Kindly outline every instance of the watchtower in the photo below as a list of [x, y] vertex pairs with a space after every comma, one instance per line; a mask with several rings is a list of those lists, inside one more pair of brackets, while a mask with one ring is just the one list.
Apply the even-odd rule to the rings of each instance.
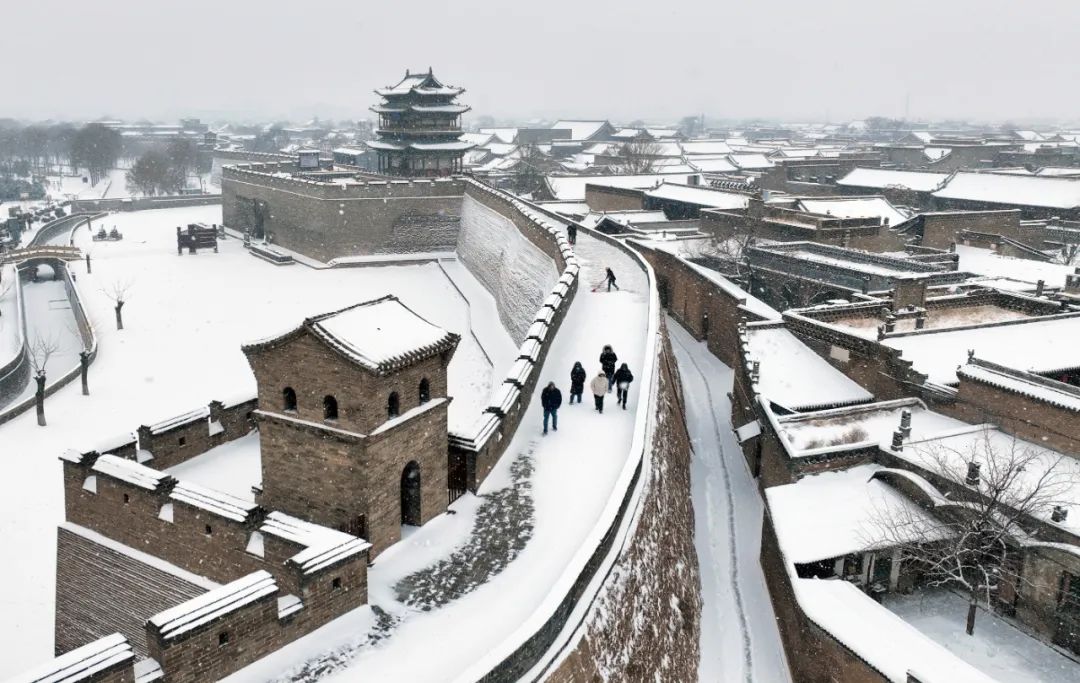
[[262, 462], [262, 488], [257, 501], [265, 507], [361, 536], [372, 542], [371, 557], [400, 539], [401, 524], [421, 525], [447, 509], [447, 367], [461, 337], [425, 320], [391, 295], [307, 319], [291, 332], [242, 347], [258, 383], [259, 410], [254, 412], [259, 424]]

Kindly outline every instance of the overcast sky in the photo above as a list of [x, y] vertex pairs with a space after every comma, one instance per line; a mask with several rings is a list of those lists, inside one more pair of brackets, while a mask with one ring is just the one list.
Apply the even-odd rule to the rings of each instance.
[[765, 117], [792, 120], [843, 120], [874, 115], [920, 118], [963, 117], [981, 119], [1080, 118], [1080, 0], [738, 0], [506, 0], [502, 1], [368, 0], [281, 2], [274, 0], [77, 0], [10, 1], [1, 12], [5, 61], [1, 116], [48, 118], [223, 116], [265, 120], [281, 117], [359, 118], [375, 100], [371, 89], [398, 81], [406, 69], [433, 69], [441, 80], [468, 89], [462, 99], [478, 114], [517, 118], [566, 116], [664, 121], [699, 112], [717, 118]]

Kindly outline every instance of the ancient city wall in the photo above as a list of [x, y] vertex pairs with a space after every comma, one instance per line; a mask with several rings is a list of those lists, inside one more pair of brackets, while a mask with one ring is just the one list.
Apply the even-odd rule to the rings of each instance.
[[151, 197], [130, 197], [97, 199], [75, 200], [71, 203], [73, 211], [97, 212], [102, 211], [134, 211], [220, 204], [222, 200], [221, 194], [199, 194], [194, 195], [159, 196]]
[[[555, 284], [564, 265], [547, 253], [530, 238], [529, 232], [520, 229], [508, 215], [514, 212], [513, 207], [500, 207], [503, 213], [489, 205], [499, 201], [475, 190], [466, 193], [462, 205], [461, 214], [462, 218], [457, 247], [458, 258], [493, 296], [503, 325], [516, 343], [523, 342], [536, 313]], [[555, 244], [545, 239], [544, 243]]]
[[[558, 219], [477, 182], [468, 180], [465, 202], [471, 212], [464, 228], [458, 249], [460, 258], [495, 297], [501, 318], [515, 340], [522, 340], [517, 361], [507, 372], [506, 379], [493, 393], [490, 405], [469, 428], [450, 434], [449, 486], [453, 497], [467, 490], [474, 491], [498, 461], [521, 420], [538, 379], [540, 367], [577, 291], [579, 266], [565, 235], [565, 225]], [[533, 265], [531, 285], [516, 281], [500, 261], [504, 256], [493, 249], [514, 240], [522, 240], [516, 247]], [[543, 270], [550, 265], [557, 269], [553, 284], [543, 289], [545, 277]], [[507, 294], [515, 290], [536, 289], [532, 292], [518, 291], [511, 296], [499, 296], [504, 289]], [[477, 218], [484, 230], [475, 230], [478, 223]]]
[[397, 254], [453, 250], [456, 244], [464, 182], [458, 179], [335, 182], [308, 180], [278, 172], [295, 173], [295, 164], [251, 164], [225, 167], [222, 177], [223, 222], [228, 227], [241, 232], [250, 231], [258, 237], [261, 232], [272, 243], [323, 261], [345, 256], [393, 253]]
[[[696, 552], [693, 546], [694, 513], [690, 493], [691, 448], [684, 418], [685, 413], [678, 371], [665, 330], [659, 366], [659, 399], [656, 408], [656, 423], [649, 454], [649, 465], [643, 473], [644, 494], [639, 505], [635, 527], [610, 572], [605, 590], [597, 599], [582, 628], [581, 638], [546, 680], [558, 683], [599, 680], [618, 681], [696, 681], [699, 658], [699, 634], [702, 603]], [[655, 627], [642, 630], [642, 619]], [[617, 672], [606, 678], [603, 672]]]

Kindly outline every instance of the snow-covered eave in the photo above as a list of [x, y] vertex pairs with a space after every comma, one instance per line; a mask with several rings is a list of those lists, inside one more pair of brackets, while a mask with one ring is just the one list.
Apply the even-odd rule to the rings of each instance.
[[201, 627], [224, 615], [247, 606], [278, 592], [278, 587], [272, 576], [266, 570], [259, 570], [244, 577], [150, 617], [148, 623], [158, 629], [162, 639], [166, 641], [173, 640], [193, 630]]
[[76, 683], [80, 681], [95, 680], [103, 672], [117, 666], [134, 662], [135, 656], [134, 650], [126, 638], [121, 633], [114, 633], [70, 651], [32, 670], [7, 679], [8, 683]]
[[[979, 366], [961, 365], [957, 370], [958, 378], [997, 388], [1003, 391], [1021, 396], [1059, 408], [1073, 412], [1080, 412], [1080, 397], [1064, 391], [1026, 381], [1022, 378], [1014, 377]], [[1030, 390], [1016, 386], [1016, 384], [1028, 384], [1032, 386]], [[1003, 376], [1002, 380], [994, 380], [993, 375]], [[1042, 393], [1036, 389], [1045, 389]], [[1066, 387], [1071, 385], [1062, 385]]]
[[445, 397], [431, 399], [393, 418], [389, 419], [378, 426], [369, 433], [368, 437], [375, 437], [389, 431], [402, 424], [444, 405], [449, 403], [450, 399]]

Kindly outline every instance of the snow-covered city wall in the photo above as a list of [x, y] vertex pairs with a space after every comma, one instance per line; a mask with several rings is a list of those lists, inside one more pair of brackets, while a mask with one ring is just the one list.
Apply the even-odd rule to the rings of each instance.
[[[29, 379], [30, 373], [30, 361], [26, 341], [25, 305], [21, 282], [14, 267], [10, 267], [7, 276], [13, 279], [13, 287], [7, 296], [13, 298], [14, 306], [8, 307], [8, 318], [4, 325], [14, 327], [14, 334], [9, 327], [0, 331], [13, 336], [15, 342], [8, 347], [14, 350], [11, 355], [0, 360], [0, 406], [18, 396]], [[14, 319], [10, 318], [14, 312]]]
[[[643, 492], [631, 533], [609, 573], [604, 586], [585, 618], [578, 640], [554, 669], [548, 680], [554, 683], [570, 683], [586, 680], [611, 680], [610, 673], [619, 672], [617, 680], [691, 681], [697, 679], [702, 605], [698, 561], [694, 546], [694, 513], [691, 501], [690, 476], [692, 454], [678, 372], [665, 330], [659, 364], [656, 411], [648, 462], [642, 473]], [[653, 628], [641, 628], [642, 623], [653, 624]]]
[[486, 200], [480, 192], [468, 191], [463, 200], [457, 250], [459, 258], [476, 278], [482, 282], [495, 299], [502, 323], [516, 342], [523, 342], [536, 313], [558, 280], [561, 265], [526, 236], [517, 226], [513, 218], [491, 207], [495, 200]]

